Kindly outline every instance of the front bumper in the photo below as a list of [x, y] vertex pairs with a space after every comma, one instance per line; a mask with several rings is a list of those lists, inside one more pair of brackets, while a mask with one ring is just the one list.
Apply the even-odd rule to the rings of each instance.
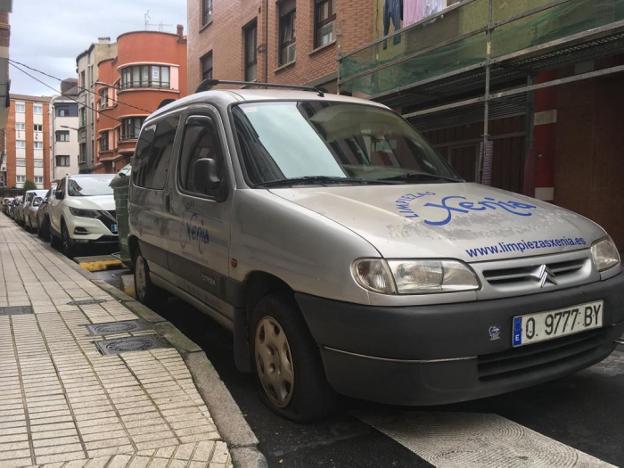
[[[320, 348], [327, 378], [336, 391], [349, 396], [386, 403], [412, 405], [437, 405], [481, 398], [511, 391], [551, 380], [582, 369], [602, 360], [612, 352], [615, 346], [614, 341], [624, 332], [624, 272], [610, 279], [570, 289], [517, 297], [468, 303], [402, 307], [378, 307], [339, 302], [297, 293], [296, 298], [312, 334]], [[594, 300], [604, 300], [604, 328], [518, 348], [512, 348], [512, 317], [585, 303]], [[491, 332], [491, 326], [499, 329], [498, 340]]]

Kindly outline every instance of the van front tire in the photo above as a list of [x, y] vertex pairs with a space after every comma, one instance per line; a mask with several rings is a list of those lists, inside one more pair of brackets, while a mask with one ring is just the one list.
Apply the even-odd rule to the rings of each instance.
[[252, 314], [251, 329], [252, 355], [261, 397], [267, 406], [280, 415], [296, 422], [309, 422], [325, 418], [330, 415], [335, 406], [336, 398], [326, 379], [318, 348], [309, 332], [292, 295], [285, 293], [273, 293], [262, 298], [255, 307]]

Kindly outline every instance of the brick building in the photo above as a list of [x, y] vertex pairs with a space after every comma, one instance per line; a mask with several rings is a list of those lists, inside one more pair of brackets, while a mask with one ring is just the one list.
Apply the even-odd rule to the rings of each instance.
[[177, 34], [149, 31], [128, 32], [118, 37], [116, 45], [117, 53], [114, 57], [102, 60], [97, 65], [98, 80], [94, 84], [94, 90], [97, 97], [95, 119], [96, 156], [94, 163], [94, 171], [100, 173], [114, 173], [127, 164], [134, 153], [139, 132], [146, 117], [157, 108], [164, 100], [181, 98], [187, 94], [186, 67], [186, 38], [183, 33], [182, 26], [178, 26]]
[[373, 22], [375, 7], [373, 2], [350, 0], [285, 0], [278, 2], [266, 0], [188, 0], [189, 39], [188, 44], [188, 81], [190, 90], [194, 90], [203, 78], [211, 77], [223, 79], [286, 83], [308, 84], [323, 87], [330, 91], [336, 91], [337, 75], [337, 58], [339, 54], [371, 41], [374, 33]]
[[26, 180], [33, 181], [39, 189], [49, 188], [51, 176], [50, 171], [51, 166], [50, 153], [50, 121], [49, 106], [50, 98], [12, 94], [10, 98], [10, 105], [6, 128], [6, 164], [3, 168], [6, 172], [5, 180], [8, 188], [22, 188]]

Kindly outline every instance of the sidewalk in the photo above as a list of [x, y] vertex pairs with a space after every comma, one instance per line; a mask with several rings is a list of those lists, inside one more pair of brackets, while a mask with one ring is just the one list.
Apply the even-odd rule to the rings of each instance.
[[[67, 260], [24, 231], [5, 215], [0, 214], [0, 467], [41, 465], [59, 467], [144, 467], [210, 466], [216, 468], [231, 466], [231, 457], [227, 446], [221, 437], [181, 355], [144, 322], [125, 322], [138, 320], [137, 316], [75, 269]], [[104, 329], [91, 334], [86, 327], [91, 324], [107, 324]], [[157, 348], [144, 350], [148, 345], [146, 338], [156, 338]], [[102, 349], [114, 352], [109, 355], [100, 354], [96, 341]]]

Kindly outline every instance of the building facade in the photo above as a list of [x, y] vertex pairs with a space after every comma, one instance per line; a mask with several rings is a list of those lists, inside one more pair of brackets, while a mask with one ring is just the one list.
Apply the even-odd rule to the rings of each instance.
[[95, 169], [96, 146], [96, 135], [95, 128], [97, 95], [94, 90], [95, 84], [98, 79], [98, 69], [97, 64], [101, 61], [116, 56], [116, 44], [110, 42], [110, 38], [103, 37], [98, 39], [98, 43], [94, 43], [77, 57], [76, 61], [78, 74], [79, 104], [79, 130], [78, 134], [79, 140], [79, 173], [90, 173]]
[[[624, 0], [516, 0], [509, 2], [494, 0], [464, 0], [453, 3], [440, 0], [433, 11], [413, 16], [415, 6], [433, 2], [402, 0], [402, 19], [391, 28], [382, 28], [371, 43], [340, 56], [340, 91], [380, 101], [399, 111], [426, 135], [465, 179], [519, 192], [569, 208], [598, 222], [613, 236], [620, 249], [624, 252], [624, 220], [618, 214], [624, 201], [624, 186], [619, 175], [624, 174], [622, 115], [624, 100]], [[374, 0], [385, 6], [394, 0]]]
[[[9, 104], [8, 98], [10, 89], [9, 78], [9, 65], [8, 60], [9, 56], [10, 36], [10, 14], [12, 10], [12, 1], [0, 2], [0, 130], [4, 130], [7, 119]], [[0, 155], [0, 165], [2, 162], [2, 158]]]
[[51, 179], [50, 140], [50, 119], [49, 112], [50, 98], [21, 95], [11, 95], [9, 113], [6, 129], [6, 164], [2, 168], [5, 172], [6, 187], [21, 189], [27, 180], [34, 182], [39, 189], [49, 188]]
[[187, 94], [186, 71], [186, 40], [182, 26], [178, 26], [177, 34], [149, 31], [130, 32], [117, 37], [117, 56], [102, 60], [98, 64], [98, 78], [94, 88], [97, 95], [95, 132], [97, 141], [94, 171], [100, 173], [114, 173], [128, 163], [135, 150], [139, 132], [146, 117], [157, 109], [163, 101], [179, 99]]
[[73, 175], [79, 173], [79, 166], [78, 162], [80, 149], [78, 139], [79, 115], [77, 99], [79, 94], [77, 79], [66, 79], [61, 84], [61, 95], [53, 97], [50, 102], [51, 144], [51, 156], [50, 160], [52, 180], [56, 180], [68, 175]]
[[189, 33], [188, 56], [188, 81], [190, 90], [194, 90], [203, 79], [208, 78], [311, 85], [322, 87], [329, 91], [336, 91], [338, 55], [373, 40], [375, 7], [372, 2], [345, 0], [283, 0], [278, 2], [265, 0], [187, 0]]

